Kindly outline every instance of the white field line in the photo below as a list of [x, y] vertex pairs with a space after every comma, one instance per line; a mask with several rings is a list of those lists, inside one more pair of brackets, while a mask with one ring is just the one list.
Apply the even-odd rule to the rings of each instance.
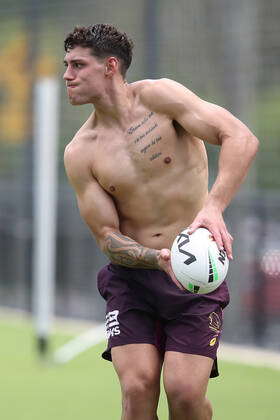
[[[273, 351], [238, 345], [234, 345], [226, 343], [221, 343], [218, 355], [219, 360], [239, 363], [251, 366], [265, 367], [280, 370], [280, 352]], [[99, 325], [83, 333], [67, 343], [54, 353], [54, 360], [58, 363], [66, 363], [74, 358], [84, 351], [105, 340], [106, 338], [104, 325]]]
[[68, 362], [83, 352], [105, 340], [106, 339], [105, 328], [104, 324], [95, 327], [85, 332], [71, 340], [54, 352], [53, 356], [53, 360], [57, 363], [66, 363]]
[[[72, 359], [82, 352], [99, 343], [106, 340], [105, 333], [105, 328], [103, 324], [93, 324], [93, 322], [76, 320], [72, 319], [54, 318], [54, 330], [61, 333], [80, 334], [76, 337], [57, 350], [54, 354], [56, 361], [60, 363], [67, 358]], [[236, 345], [222, 342], [218, 352], [218, 357], [220, 360], [239, 363], [254, 366], [265, 367], [280, 370], [280, 352], [267, 350], [251, 346]], [[16, 323], [21, 322], [32, 322], [29, 312], [0, 307], [0, 318], [7, 321]], [[80, 340], [83, 344], [79, 344]], [[83, 350], [77, 350], [84, 348]]]

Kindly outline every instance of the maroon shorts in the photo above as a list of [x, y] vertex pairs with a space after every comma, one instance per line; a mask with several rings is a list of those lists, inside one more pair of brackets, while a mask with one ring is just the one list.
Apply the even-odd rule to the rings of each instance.
[[117, 265], [110, 264], [101, 269], [98, 275], [98, 288], [101, 295], [107, 302], [106, 317], [106, 329], [108, 340], [108, 349], [101, 355], [105, 359], [111, 361], [111, 348], [127, 344], [144, 343], [154, 344], [163, 355], [165, 351], [170, 351], [207, 356], [214, 360], [211, 377], [218, 376], [216, 356], [222, 329], [222, 311], [229, 302], [229, 295], [226, 282], [213, 292], [203, 295], [195, 294], [178, 288], [165, 272], [158, 270], [128, 268]]

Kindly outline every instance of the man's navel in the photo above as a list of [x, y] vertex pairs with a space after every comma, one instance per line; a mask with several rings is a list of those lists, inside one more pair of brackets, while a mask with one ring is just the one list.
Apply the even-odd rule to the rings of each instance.
[[163, 234], [159, 233], [155, 233], [157, 234], [152, 235], [152, 237], [159, 237]]

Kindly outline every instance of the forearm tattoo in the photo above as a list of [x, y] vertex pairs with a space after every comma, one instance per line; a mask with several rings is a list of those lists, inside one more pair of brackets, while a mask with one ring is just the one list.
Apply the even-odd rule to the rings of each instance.
[[159, 255], [159, 251], [154, 249], [148, 248], [141, 245], [130, 238], [119, 233], [111, 233], [106, 236], [105, 241], [105, 252], [111, 261], [113, 263], [124, 266], [134, 268], [159, 269], [157, 256]]

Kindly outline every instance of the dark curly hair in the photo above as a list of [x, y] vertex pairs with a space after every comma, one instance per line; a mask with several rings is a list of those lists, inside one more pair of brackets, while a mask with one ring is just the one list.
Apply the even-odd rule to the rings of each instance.
[[132, 57], [133, 41], [127, 37], [126, 33], [122, 33], [112, 25], [108, 24], [97, 24], [86, 27], [80, 27], [78, 26], [74, 28], [73, 32], [69, 33], [64, 42], [64, 48], [67, 53], [72, 49], [78, 46], [92, 49], [92, 55], [100, 58], [104, 58], [111, 55], [118, 57], [121, 63], [121, 68], [120, 68], [122, 76], [125, 77], [126, 72], [131, 63]]

